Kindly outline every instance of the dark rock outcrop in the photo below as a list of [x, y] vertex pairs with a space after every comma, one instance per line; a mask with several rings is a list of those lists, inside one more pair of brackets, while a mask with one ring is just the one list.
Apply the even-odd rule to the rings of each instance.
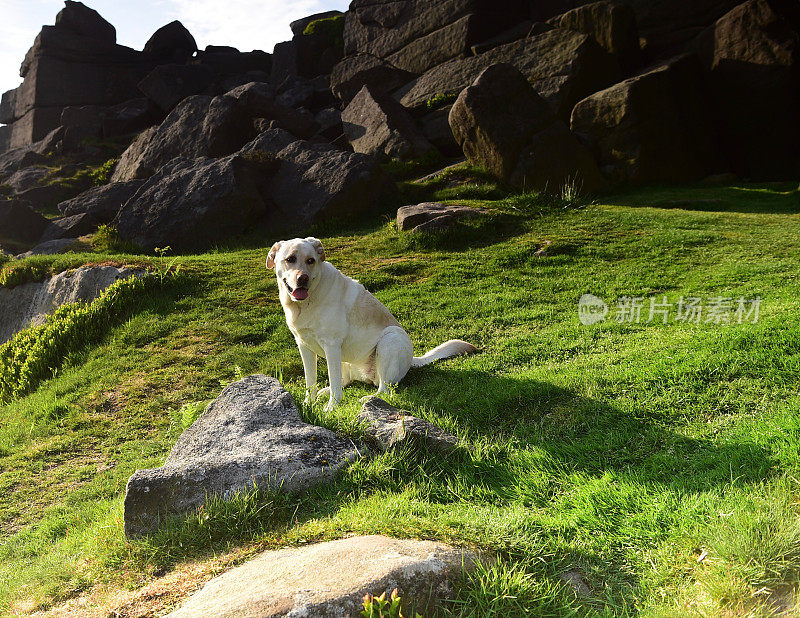
[[501, 62], [510, 63], [522, 72], [537, 92], [545, 99], [560, 118], [567, 120], [574, 104], [586, 96], [618, 81], [621, 74], [616, 60], [589, 36], [569, 30], [556, 29], [504, 45], [498, 46], [476, 57], [451, 60], [434, 68], [395, 92], [394, 96], [407, 108], [418, 108], [437, 95], [458, 93], [473, 82], [486, 67]]
[[145, 180], [134, 180], [125, 182], [114, 182], [90, 189], [71, 199], [58, 204], [58, 208], [62, 215], [69, 216], [83, 214], [89, 214], [99, 223], [110, 223], [120, 209], [135, 193], [144, 184]]
[[405, 109], [393, 98], [377, 96], [371, 92], [368, 86], [364, 86], [342, 113], [342, 121], [344, 132], [355, 152], [375, 155], [380, 158], [401, 159], [420, 157], [430, 151], [432, 147]]
[[143, 51], [164, 62], [171, 63], [185, 63], [198, 48], [194, 38], [181, 22], [176, 20], [158, 29], [145, 44]]
[[697, 59], [692, 55], [683, 55], [588, 97], [577, 104], [572, 113], [571, 127], [574, 132], [587, 136], [590, 140], [603, 173], [612, 180], [643, 182], [696, 180], [706, 176], [714, 160], [712, 125], [706, 107], [708, 98], [704, 93], [703, 79]]
[[293, 21], [289, 25], [293, 35], [302, 35], [309, 24], [314, 21], [336, 17], [344, 14], [340, 11], [336, 10], [331, 10], [310, 15], [306, 17]]
[[373, 92], [384, 94], [388, 93], [412, 80], [415, 76], [411, 73], [399, 69], [383, 59], [369, 54], [354, 54], [343, 59], [333, 67], [331, 75], [331, 90], [336, 97], [344, 103], [348, 103], [364, 85], [369, 86]]
[[0, 243], [11, 248], [26, 249], [37, 243], [50, 224], [48, 220], [20, 201], [12, 199], [0, 199]]
[[237, 155], [232, 155], [221, 159], [200, 158], [188, 159], [179, 157], [162, 166], [158, 172], [143, 184], [118, 212], [113, 222], [121, 237], [147, 249], [169, 246], [176, 251], [204, 249], [233, 235], [240, 234], [267, 214], [268, 207], [262, 196], [262, 184], [270, 172], [262, 164]]
[[278, 129], [268, 129], [243, 148], [241, 152], [256, 157], [274, 157], [279, 165], [270, 177], [266, 190], [269, 199], [285, 221], [310, 222], [315, 220], [366, 211], [374, 207], [391, 186], [391, 182], [374, 158], [363, 154], [344, 151], [327, 144], [298, 140], [285, 131]]
[[604, 184], [591, 153], [580, 144], [561, 121], [557, 121], [548, 104], [539, 96], [520, 72], [510, 64], [500, 63], [486, 68], [472, 85], [461, 93], [451, 109], [449, 118], [454, 137], [470, 161], [487, 169], [498, 178], [523, 188], [558, 193], [564, 186], [572, 183], [579, 184], [585, 192], [592, 192], [602, 188]]
[[74, 239], [93, 232], [97, 229], [99, 222], [91, 214], [85, 213], [79, 214], [53, 219], [48, 227], [42, 235], [38, 242], [44, 242], [68, 238]]
[[397, 408], [377, 397], [371, 396], [363, 404], [357, 418], [361, 422], [365, 432], [382, 451], [388, 451], [396, 446], [408, 444], [434, 453], [445, 454], [455, 449], [459, 443], [457, 437], [438, 427], [403, 410]]
[[203, 93], [207, 90], [213, 81], [214, 76], [211, 70], [204, 66], [175, 64], [169, 64], [156, 67], [138, 84], [139, 90], [165, 112], [172, 110], [176, 105], [187, 97]]
[[199, 507], [212, 495], [228, 498], [239, 492], [252, 490], [255, 486], [290, 493], [303, 492], [317, 483], [333, 480], [339, 469], [361, 456], [354, 443], [327, 429], [302, 422], [290, 395], [276, 379], [262, 375], [251, 375], [226, 387], [215, 401], [211, 403], [197, 421], [183, 433], [160, 468], [136, 471], [127, 483], [124, 505], [124, 527], [126, 536], [136, 536], [154, 531], [165, 517], [187, 513]]
[[800, 41], [800, 8], [796, 3], [764, 0], [750, 0], [736, 7], [702, 34], [698, 42], [699, 55], [704, 68], [711, 73], [710, 83], [715, 109], [720, 120], [721, 148], [731, 169], [741, 176], [766, 178], [785, 177], [795, 178], [800, 170]]
[[556, 27], [574, 30], [592, 36], [602, 47], [616, 58], [625, 73], [629, 73], [641, 65], [642, 60], [635, 11], [628, 5], [606, 0], [579, 7], [552, 19], [548, 22]]

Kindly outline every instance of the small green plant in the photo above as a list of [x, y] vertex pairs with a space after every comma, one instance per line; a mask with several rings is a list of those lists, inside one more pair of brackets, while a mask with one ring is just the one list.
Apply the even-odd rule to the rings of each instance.
[[102, 224], [97, 229], [91, 239], [90, 244], [95, 252], [104, 253], [136, 253], [142, 250], [131, 242], [121, 239], [116, 228], [111, 225]]
[[46, 263], [36, 262], [32, 262], [28, 260], [12, 262], [5, 256], [8, 263], [4, 264], [0, 273], [0, 287], [12, 288], [22, 284], [34, 281], [40, 281], [52, 275], [52, 271], [50, 265]]
[[453, 102], [457, 99], [458, 95], [457, 93], [448, 93], [446, 94], [436, 94], [425, 102], [425, 105], [428, 110], [435, 110], [445, 106]]
[[0, 184], [0, 196], [6, 196], [11, 194], [12, 193], [12, 189], [9, 185], [5, 184]]
[[309, 23], [303, 31], [303, 35], [320, 35], [326, 38], [330, 46], [336, 49], [342, 50], [344, 46], [343, 42], [344, 22], [344, 15], [337, 15], [337, 16], [315, 20]]
[[[360, 612], [363, 618], [404, 618], [401, 608], [402, 600], [396, 587], [392, 592], [389, 599], [387, 599], [385, 590], [380, 596], [376, 597], [368, 593], [364, 595], [363, 600], [364, 609]], [[419, 613], [415, 613], [414, 618], [423, 618]]]
[[99, 166], [94, 168], [90, 168], [88, 173], [94, 185], [97, 186], [105, 185], [109, 182], [119, 158], [111, 158]]
[[181, 266], [179, 263], [173, 270], [173, 268], [179, 256], [174, 256], [168, 260], [165, 258], [165, 254], [172, 250], [170, 246], [160, 248], [156, 247], [154, 251], [158, 256], [159, 265], [158, 274], [162, 284], [166, 276], [172, 272], [176, 273], [180, 272]]
[[182, 405], [179, 411], [179, 419], [181, 426], [184, 430], [191, 426], [202, 414], [205, 410], [209, 402], [207, 401], [200, 401], [196, 402], [191, 402]]

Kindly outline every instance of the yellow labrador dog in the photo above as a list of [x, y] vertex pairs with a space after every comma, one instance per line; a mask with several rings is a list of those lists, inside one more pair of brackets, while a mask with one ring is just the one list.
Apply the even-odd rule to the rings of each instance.
[[[477, 352], [477, 347], [460, 340], [449, 340], [420, 357], [414, 357], [411, 339], [387, 308], [355, 280], [343, 274], [326, 260], [322, 243], [315, 237], [276, 242], [272, 247], [266, 261], [266, 268], [275, 269], [281, 301], [289, 328], [294, 336], [302, 358], [306, 384], [306, 404], [318, 395], [330, 394], [325, 410], [331, 410], [341, 401], [343, 388], [355, 379], [379, 386], [377, 393], [386, 392], [388, 384], [396, 384], [405, 376], [410, 367], [419, 367], [438, 360], [461, 354]], [[320, 355], [326, 359], [330, 386], [317, 392], [317, 360]]]

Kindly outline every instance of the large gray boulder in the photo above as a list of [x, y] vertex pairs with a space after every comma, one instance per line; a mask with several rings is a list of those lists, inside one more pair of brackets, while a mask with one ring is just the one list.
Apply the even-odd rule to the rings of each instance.
[[549, 105], [536, 92], [521, 73], [512, 64], [500, 63], [486, 68], [471, 86], [463, 90], [451, 109], [449, 117], [453, 134], [469, 161], [488, 170], [499, 179], [524, 189], [560, 193], [564, 186], [575, 184], [588, 194], [603, 187], [604, 183], [592, 155], [553, 114]]
[[160, 61], [180, 63], [186, 62], [198, 48], [195, 39], [180, 21], [175, 20], [158, 29], [145, 44], [143, 51], [155, 57]]
[[732, 170], [743, 177], [772, 178], [781, 177], [796, 178], [800, 165], [800, 46], [800, 8], [797, 3], [761, 0], [750, 0], [741, 4], [722, 17], [700, 36], [697, 46], [702, 65], [710, 75], [709, 84], [722, 138], [722, 149]]
[[66, 0], [65, 7], [56, 15], [55, 25], [80, 35], [108, 42], [112, 44], [116, 42], [116, 32], [114, 26], [107, 21], [96, 11], [86, 6], [81, 2]]
[[0, 287], [0, 343], [7, 341], [16, 333], [24, 328], [43, 324], [47, 317], [63, 304], [93, 301], [104, 290], [114, 282], [133, 276], [144, 276], [144, 271], [137, 269], [108, 266], [80, 267], [73, 271], [66, 271], [40, 282], [30, 282], [11, 288]]
[[0, 179], [6, 178], [17, 171], [36, 164], [46, 162], [46, 157], [32, 149], [20, 147], [6, 152], [0, 155]]
[[278, 166], [269, 179], [266, 189], [267, 196], [284, 222], [308, 223], [317, 220], [367, 211], [376, 206], [382, 196], [391, 189], [392, 183], [374, 157], [358, 153], [347, 152], [327, 144], [298, 140], [282, 129], [270, 129], [265, 131], [244, 147], [241, 152], [257, 158], [273, 156]]
[[258, 373], [228, 385], [216, 400], [212, 402], [198, 420], [181, 435], [161, 468], [135, 471], [127, 483], [124, 505], [124, 526], [127, 537], [153, 532], [165, 517], [187, 513], [199, 507], [212, 495], [228, 498], [239, 492], [249, 491], [256, 487], [291, 493], [302, 492], [319, 483], [331, 481], [341, 468], [360, 457], [361, 453], [353, 442], [327, 429], [303, 423], [289, 393], [275, 379]]
[[368, 54], [359, 53], [344, 58], [333, 67], [330, 82], [332, 92], [342, 103], [348, 103], [365, 84], [374, 92], [383, 94], [388, 93], [412, 80], [416, 76], [392, 65], [384, 59]]
[[0, 243], [13, 248], [28, 248], [37, 243], [50, 224], [48, 220], [20, 201], [13, 199], [0, 199]]
[[475, 57], [453, 59], [431, 69], [413, 81], [397, 90], [393, 95], [407, 108], [421, 107], [436, 95], [458, 93], [472, 83], [484, 69], [493, 64], [504, 62], [513, 65], [524, 75], [541, 97], [545, 99], [559, 118], [568, 121], [570, 112], [575, 103], [589, 95], [618, 81], [622, 74], [617, 61], [590, 36], [570, 30], [556, 29], [498, 46]]
[[71, 199], [58, 204], [58, 208], [62, 215], [69, 216], [83, 214], [89, 214], [99, 223], [110, 223], [120, 209], [135, 193], [144, 184], [145, 180], [135, 180], [124, 182], [114, 182], [90, 189]]
[[116, 166], [111, 178], [112, 183], [149, 178], [163, 165], [177, 156], [192, 157], [205, 155], [202, 139], [204, 122], [213, 97], [202, 95], [195, 95], [187, 98], [174, 108], [160, 125], [146, 130], [139, 135], [123, 154]]
[[202, 157], [191, 159], [178, 157], [162, 167], [156, 174], [146, 181], [118, 212], [113, 222], [121, 237], [147, 249], [169, 246], [176, 251], [206, 248], [230, 236], [242, 233], [267, 214], [268, 208], [262, 196], [262, 183], [268, 178], [273, 168], [237, 155], [232, 155], [221, 159]]
[[42, 235], [39, 240], [39, 244], [54, 240], [67, 239], [74, 239], [91, 233], [97, 230], [100, 222], [94, 218], [91, 214], [85, 213], [57, 218], [50, 220], [50, 224]]
[[179, 102], [192, 95], [197, 95], [205, 92], [213, 82], [214, 74], [209, 68], [203, 66], [179, 64], [159, 65], [154, 69], [138, 84], [139, 90], [165, 112], [172, 110]]
[[403, 106], [390, 97], [377, 95], [370, 90], [369, 86], [364, 86], [342, 112], [342, 124], [344, 132], [355, 152], [375, 155], [382, 159], [407, 159], [423, 156], [433, 148]]
[[604, 175], [615, 181], [654, 182], [663, 181], [688, 181], [703, 178], [714, 166], [713, 134], [700, 66], [694, 55], [683, 55], [594, 94], [579, 102], [572, 112], [571, 129], [588, 137]]
[[360, 615], [363, 605], [363, 596], [368, 593], [377, 596], [385, 592], [387, 600], [396, 587], [402, 599], [404, 615], [412, 615], [411, 608], [427, 616], [433, 614], [439, 601], [449, 598], [453, 591], [452, 582], [473, 570], [480, 558], [473, 552], [432, 541], [404, 540], [375, 535], [356, 537], [292, 548], [268, 551], [212, 580], [190, 598], [181, 608], [169, 615], [173, 618], [212, 616], [220, 618], [267, 618], [289, 616], [347, 617]]
[[627, 73], [640, 66], [642, 59], [635, 12], [632, 6], [608, 0], [604, 0], [576, 8], [550, 20], [549, 23], [557, 27], [578, 31], [591, 36], [607, 51], [617, 59], [622, 69]]

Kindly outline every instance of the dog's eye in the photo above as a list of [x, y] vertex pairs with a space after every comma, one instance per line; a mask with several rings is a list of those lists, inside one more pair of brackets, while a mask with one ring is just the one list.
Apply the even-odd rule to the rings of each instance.
[[315, 259], [313, 258], [308, 258], [306, 261], [307, 264], [311, 265], [315, 263]]
[[296, 261], [296, 257], [293, 255], [291, 255], [286, 258], [286, 262], [289, 263], [295, 263]]

